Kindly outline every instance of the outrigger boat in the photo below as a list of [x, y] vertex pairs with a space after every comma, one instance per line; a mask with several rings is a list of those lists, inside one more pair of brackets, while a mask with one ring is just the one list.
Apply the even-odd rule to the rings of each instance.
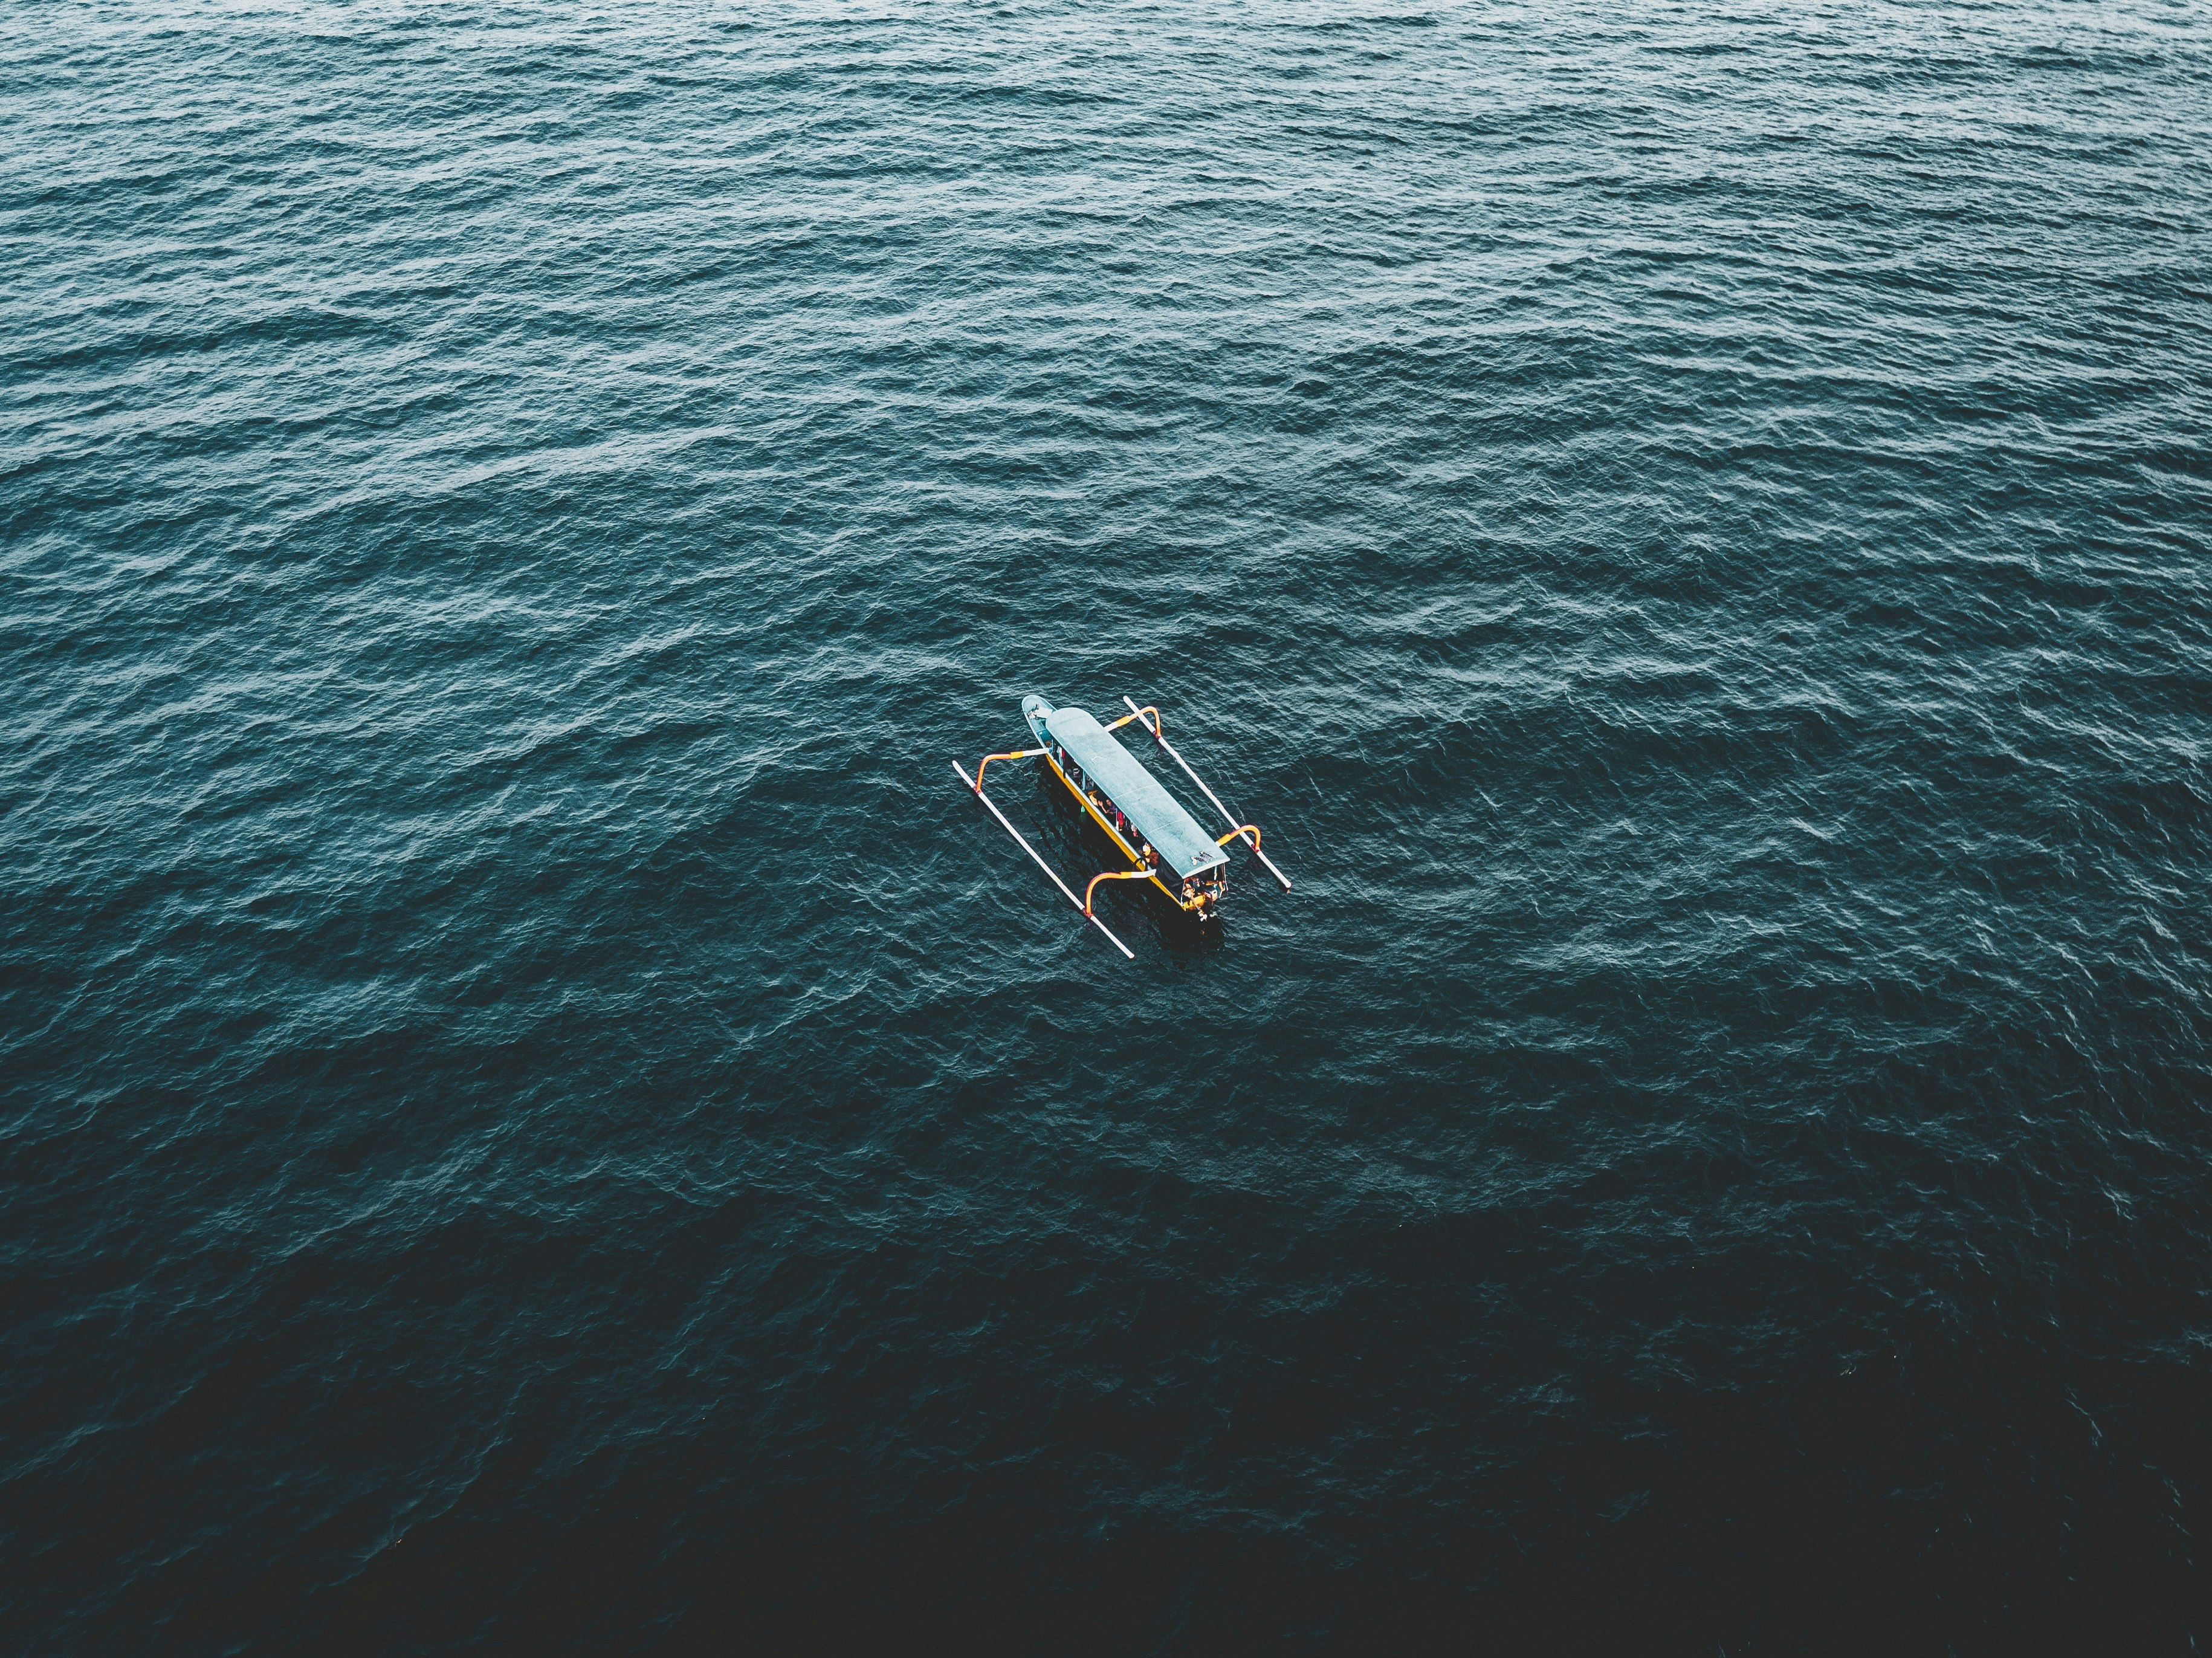
[[[1039, 695], [1024, 696], [1021, 711], [1039, 747], [984, 756], [972, 778], [954, 761], [955, 772], [1067, 897], [1128, 958], [1134, 956], [1095, 914], [1092, 899], [1100, 883], [1114, 880], [1146, 880], [1201, 926], [1215, 923], [1225, 880], [1227, 857], [1222, 848], [1231, 840], [1249, 840], [1256, 856], [1287, 892], [1291, 884], [1261, 848], [1261, 829], [1237, 819], [1165, 738], [1158, 710], [1122, 698], [1130, 713], [1103, 726], [1085, 709], [1055, 707]], [[984, 770], [992, 761], [1042, 757], [1086, 814], [1127, 859], [1132, 867], [1102, 872], [1091, 878], [1080, 901], [981, 789]], [[1228, 833], [1212, 838], [1112, 733], [1133, 721], [1140, 725], [1200, 790], [1231, 826]]]

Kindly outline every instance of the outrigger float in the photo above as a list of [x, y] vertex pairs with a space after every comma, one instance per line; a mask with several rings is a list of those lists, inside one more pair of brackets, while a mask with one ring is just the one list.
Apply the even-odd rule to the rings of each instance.
[[[1039, 747], [984, 756], [972, 778], [957, 761], [951, 763], [966, 785], [1078, 908], [1128, 958], [1134, 955], [1093, 912], [1093, 897], [1100, 883], [1115, 880], [1146, 880], [1200, 925], [1215, 922], [1229, 859], [1222, 848], [1231, 840], [1249, 840], [1255, 854], [1287, 892], [1291, 884], [1261, 848], [1261, 829], [1239, 822], [1164, 737], [1158, 710], [1122, 699], [1131, 712], [1103, 726], [1085, 709], [1054, 707], [1036, 695], [1024, 697], [1021, 711]], [[1080, 900], [982, 790], [983, 771], [992, 761], [1042, 758], [1087, 815], [1127, 859], [1131, 868], [1103, 871], [1091, 878]], [[1133, 722], [1139, 723], [1220, 812], [1230, 830], [1212, 838], [1111, 733]]]

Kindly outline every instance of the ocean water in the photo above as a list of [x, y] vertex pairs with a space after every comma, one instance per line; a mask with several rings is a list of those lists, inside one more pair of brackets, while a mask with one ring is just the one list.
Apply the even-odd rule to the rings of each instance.
[[[10, 4], [0, 35], [0, 1612], [20, 1652], [2198, 1652], [2212, 1636], [2212, 15], [2168, 3], [871, 5]], [[1144, 701], [1294, 881], [1236, 860], [1218, 941], [1193, 940], [1126, 884], [1099, 898], [1132, 963], [1088, 928], [948, 770], [1019, 743], [1026, 691], [1108, 714]], [[991, 791], [1070, 880], [1106, 865], [1023, 762], [1000, 762]]]

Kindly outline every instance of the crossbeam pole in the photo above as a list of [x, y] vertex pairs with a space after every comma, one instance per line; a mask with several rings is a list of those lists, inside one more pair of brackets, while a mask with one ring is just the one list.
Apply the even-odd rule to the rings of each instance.
[[1117, 879], [1147, 879], [1152, 877], [1153, 872], [1147, 867], [1127, 871], [1103, 872], [1092, 878], [1086, 889], [1084, 906], [1086, 915], [1093, 914], [1091, 906], [1097, 885], [1101, 882]]
[[980, 791], [980, 784], [985, 770], [991, 761], [1000, 759], [1015, 759], [1041, 756], [1046, 753], [1046, 750], [1042, 748], [988, 755], [980, 762], [972, 786]]
[[[1291, 883], [1260, 848], [1257, 829], [1238, 824], [1237, 821], [1173, 746], [1167, 742], [1158, 723], [1158, 716], [1155, 714], [1153, 721], [1140, 721], [1150, 733], [1213, 805], [1240, 838], [1249, 830], [1255, 854], [1286, 892], [1291, 890]], [[1126, 695], [1123, 699], [1134, 715], [1143, 713]]]

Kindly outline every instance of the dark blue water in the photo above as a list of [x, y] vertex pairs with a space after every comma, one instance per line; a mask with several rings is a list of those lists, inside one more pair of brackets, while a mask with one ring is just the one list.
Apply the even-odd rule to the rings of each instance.
[[[2212, 1487], [2212, 18], [2188, 4], [1231, 5], [56, 5], [0, 7], [0, 659], [9, 719], [0, 774], [0, 1615], [22, 1652], [2197, 1652], [2206, 1640]], [[1086, 927], [949, 772], [1018, 742], [1028, 691], [1106, 714], [1144, 701], [1295, 880], [1287, 895], [1238, 859], [1216, 946], [1182, 936], [1126, 883], [1099, 900], [1133, 963]], [[1106, 865], [1019, 763], [992, 789], [1071, 878]]]

